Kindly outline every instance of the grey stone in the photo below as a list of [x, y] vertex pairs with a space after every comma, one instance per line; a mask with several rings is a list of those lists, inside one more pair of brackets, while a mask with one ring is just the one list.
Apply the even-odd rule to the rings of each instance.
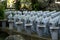
[[8, 20], [9, 24], [9, 29], [12, 30], [13, 28], [13, 20]]
[[17, 27], [17, 31], [20, 32], [22, 31], [23, 23], [24, 22], [16, 22]]
[[58, 40], [58, 33], [59, 27], [50, 27], [50, 29], [52, 40]]
[[6, 26], [6, 22], [4, 20], [2, 23], [2, 28], [3, 30]]
[[8, 36], [5, 40], [24, 40], [24, 38], [20, 35], [12, 35]]

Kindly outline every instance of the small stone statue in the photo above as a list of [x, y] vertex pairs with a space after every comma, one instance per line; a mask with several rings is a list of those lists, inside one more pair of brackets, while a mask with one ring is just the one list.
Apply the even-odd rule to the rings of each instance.
[[12, 15], [11, 13], [8, 17], [9, 20], [12, 20]]

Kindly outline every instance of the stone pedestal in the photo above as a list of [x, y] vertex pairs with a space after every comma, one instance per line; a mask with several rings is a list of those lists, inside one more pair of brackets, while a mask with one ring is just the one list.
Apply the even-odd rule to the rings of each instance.
[[24, 30], [24, 26], [25, 28], [24, 24], [25, 26], [24, 19], [22, 19], [23, 24], [22, 27], [23, 31]]
[[13, 30], [13, 22], [15, 21], [11, 20], [8, 20], [9, 24], [9, 30]]
[[43, 36], [44, 30], [44, 28], [47, 26], [43, 25], [37, 25], [37, 33], [39, 36]]
[[47, 36], [45, 37], [50, 36], [50, 28], [49, 27], [50, 25], [48, 23], [43, 25], [47, 26], [44, 28], [44, 36]]
[[24, 22], [16, 22], [17, 27], [17, 31], [20, 32], [22, 31], [23, 23]]
[[52, 40], [58, 40], [58, 33], [59, 27], [50, 27], [50, 29]]
[[25, 30], [28, 34], [32, 34], [31, 33], [32, 29], [31, 31], [32, 24], [25, 24]]
[[34, 32], [38, 32], [36, 30], [37, 25], [36, 21], [33, 22]]
[[6, 20], [2, 20], [2, 29], [5, 29], [6, 27]]

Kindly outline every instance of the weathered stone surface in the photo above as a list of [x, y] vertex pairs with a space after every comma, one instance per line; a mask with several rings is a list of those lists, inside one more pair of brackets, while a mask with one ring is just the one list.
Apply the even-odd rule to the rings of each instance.
[[20, 35], [12, 35], [8, 36], [5, 40], [24, 40], [24, 38]]

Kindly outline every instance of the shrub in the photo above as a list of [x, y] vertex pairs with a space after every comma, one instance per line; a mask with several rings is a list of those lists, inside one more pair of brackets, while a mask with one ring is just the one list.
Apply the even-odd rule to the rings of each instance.
[[4, 12], [5, 8], [4, 5], [0, 4], [0, 19], [4, 19], [5, 17], [5, 13]]

